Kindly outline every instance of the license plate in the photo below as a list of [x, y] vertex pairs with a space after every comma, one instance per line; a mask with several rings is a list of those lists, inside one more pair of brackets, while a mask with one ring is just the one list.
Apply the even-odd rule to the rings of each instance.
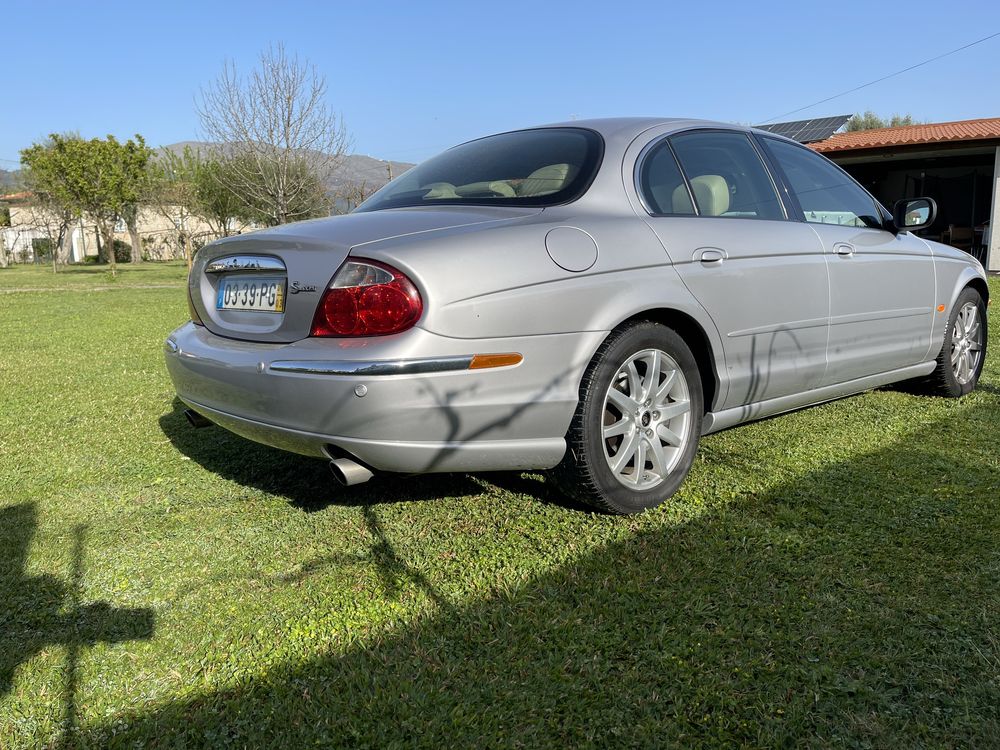
[[280, 313], [284, 311], [285, 293], [285, 279], [240, 276], [229, 279], [223, 279], [220, 284], [217, 297], [217, 310], [243, 310]]

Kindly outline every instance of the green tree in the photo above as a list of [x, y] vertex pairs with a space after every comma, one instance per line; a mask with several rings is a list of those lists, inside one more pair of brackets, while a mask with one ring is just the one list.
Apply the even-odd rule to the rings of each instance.
[[64, 141], [79, 140], [78, 136], [68, 134], [61, 136], [51, 136], [47, 142], [35, 145], [21, 152], [23, 168], [22, 178], [32, 195], [29, 216], [31, 225], [45, 233], [53, 250], [51, 257], [53, 273], [57, 272], [60, 260], [59, 249], [65, 245], [72, 222], [80, 216], [81, 211], [65, 179], [65, 152], [55, 148], [56, 139]]
[[[114, 138], [84, 140], [78, 137], [51, 134], [47, 143], [37, 144], [21, 152], [22, 162], [38, 185], [43, 185], [50, 196], [74, 215], [86, 214], [97, 224], [102, 240], [104, 260], [110, 264], [112, 273], [116, 274], [113, 228], [118, 216], [128, 220], [132, 210], [133, 228], [144, 187], [146, 168], [151, 152], [140, 135], [123, 143]], [[134, 235], [134, 245], [138, 245], [137, 231]], [[133, 254], [141, 249], [133, 247]]]
[[194, 216], [205, 222], [215, 237], [225, 237], [233, 232], [235, 222], [240, 219], [248, 220], [249, 211], [242, 200], [232, 192], [223, 173], [227, 168], [226, 162], [214, 154], [204, 155], [186, 146], [181, 154], [168, 152], [158, 161], [151, 165], [151, 201], [165, 217], [178, 225], [179, 237], [189, 264], [193, 253], [192, 235], [185, 225], [186, 216]]
[[145, 143], [141, 135], [136, 135], [136, 141], [131, 140], [120, 144], [109, 136], [109, 147], [117, 151], [117, 155], [113, 154], [121, 172], [121, 177], [119, 185], [121, 205], [119, 211], [120, 217], [125, 221], [131, 242], [131, 263], [138, 263], [142, 261], [141, 239], [138, 230], [138, 221], [142, 203], [148, 194], [150, 176], [149, 165], [153, 152]]
[[851, 132], [874, 129], [905, 126], [921, 124], [908, 113], [904, 115], [894, 114], [886, 119], [869, 110], [863, 113], [854, 115], [846, 122], [846, 131]]
[[198, 213], [218, 236], [225, 237], [232, 233], [235, 221], [248, 219], [244, 202], [229, 187], [231, 180], [226, 172], [229, 167], [228, 162], [215, 156], [211, 156], [198, 164], [194, 174], [194, 191]]

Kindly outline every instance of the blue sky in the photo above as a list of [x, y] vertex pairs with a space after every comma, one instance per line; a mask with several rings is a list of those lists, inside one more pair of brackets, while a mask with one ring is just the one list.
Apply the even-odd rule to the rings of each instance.
[[[276, 41], [313, 62], [328, 78], [331, 104], [341, 112], [354, 140], [354, 152], [416, 162], [450, 145], [489, 132], [573, 118], [622, 115], [687, 115], [754, 124], [1000, 31], [1000, 3], [987, 0], [891, 3], [780, 1], [755, 7], [752, 3], [588, 2], [316, 2], [84, 3], [5, 0], [2, 14], [3, 106], [0, 110], [0, 168], [15, 169], [20, 150], [52, 131], [78, 131], [86, 137], [142, 133], [152, 146], [199, 138], [194, 99], [200, 87], [215, 78], [227, 57], [246, 69], [262, 48]], [[920, 69], [786, 118], [817, 117], [872, 109], [880, 113], [909, 112], [920, 119], [938, 121], [1000, 115], [1000, 41], [1000, 36]]]

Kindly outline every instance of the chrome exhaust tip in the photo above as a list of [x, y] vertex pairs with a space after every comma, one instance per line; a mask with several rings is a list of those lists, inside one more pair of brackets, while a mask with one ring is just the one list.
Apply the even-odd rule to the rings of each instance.
[[184, 414], [191, 426], [198, 429], [208, 427], [213, 425], [213, 422], [192, 409], [184, 409]]
[[346, 458], [332, 459], [329, 466], [332, 473], [337, 481], [344, 486], [350, 486], [366, 482], [373, 477], [373, 473], [367, 468], [356, 462]]

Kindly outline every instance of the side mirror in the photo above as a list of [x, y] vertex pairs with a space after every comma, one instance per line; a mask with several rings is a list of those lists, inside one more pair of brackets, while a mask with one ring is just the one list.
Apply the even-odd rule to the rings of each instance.
[[898, 231], [916, 231], [925, 229], [935, 222], [937, 211], [936, 202], [931, 198], [923, 197], [897, 201], [894, 206], [893, 213], [893, 221]]

